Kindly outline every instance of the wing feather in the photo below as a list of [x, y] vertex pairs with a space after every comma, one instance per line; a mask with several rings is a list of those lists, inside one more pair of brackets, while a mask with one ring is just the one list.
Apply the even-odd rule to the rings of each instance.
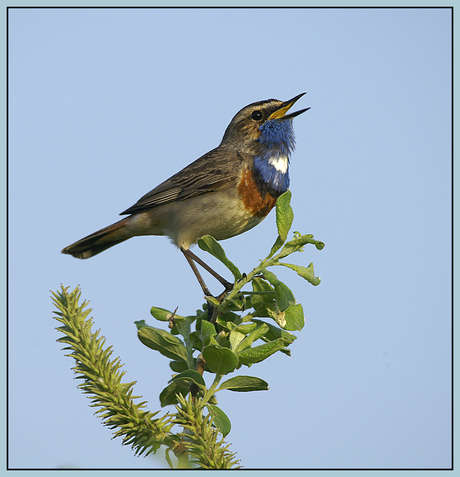
[[242, 162], [248, 162], [248, 157], [245, 157], [237, 152], [225, 148], [219, 147], [209, 152], [184, 168], [179, 172], [168, 179], [146, 194], [135, 204], [119, 215], [124, 215], [144, 212], [152, 208], [172, 202], [185, 200], [195, 196], [216, 191], [230, 183], [239, 180], [241, 171]]

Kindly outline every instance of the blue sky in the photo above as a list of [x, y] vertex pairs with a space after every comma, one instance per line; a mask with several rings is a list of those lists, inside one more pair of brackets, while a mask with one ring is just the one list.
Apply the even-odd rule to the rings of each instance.
[[[292, 346], [292, 358], [280, 354], [243, 372], [268, 380], [270, 391], [255, 393], [219, 393], [219, 404], [233, 422], [228, 440], [246, 468], [439, 468], [450, 467], [451, 427], [451, 20], [447, 9], [10, 9], [9, 38], [9, 466], [23, 468], [160, 468], [166, 464], [159, 458], [137, 458], [101, 424], [73, 379], [72, 364], [57, 342], [50, 290], [81, 285], [83, 298], [90, 300], [95, 324], [124, 363], [127, 381], [137, 381], [134, 392], [148, 401], [150, 411], [159, 409], [158, 395], [171, 375], [166, 359], [144, 347], [137, 339], [134, 321], [144, 319], [156, 326], [148, 312], [153, 304], [186, 315], [201, 307], [202, 293], [181, 253], [162, 237], [135, 238], [85, 262], [59, 253], [64, 246], [119, 219], [118, 214], [175, 172], [219, 144], [227, 125], [238, 110], [254, 101], [272, 98], [286, 100], [307, 91], [296, 107], [312, 109], [294, 120], [297, 146], [290, 167], [294, 230], [310, 233], [327, 245], [321, 252], [309, 247], [295, 261], [306, 266], [312, 261], [323, 283], [314, 288], [288, 270], [276, 270], [305, 309], [306, 325]], [[248, 272], [266, 255], [277, 235], [273, 212], [255, 229], [222, 243], [230, 259]], [[199, 251], [221, 274], [229, 273]], [[211, 291], [220, 292], [219, 286], [209, 280]]]

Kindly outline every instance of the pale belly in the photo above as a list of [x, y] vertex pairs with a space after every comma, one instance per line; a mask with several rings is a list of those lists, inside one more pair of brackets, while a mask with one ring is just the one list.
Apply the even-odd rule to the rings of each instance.
[[175, 245], [181, 248], [188, 249], [190, 245], [196, 243], [200, 237], [211, 234], [217, 241], [233, 237], [251, 229], [263, 220], [264, 216], [255, 216], [243, 207], [240, 199], [230, 198], [226, 195], [216, 198], [214, 194], [205, 194], [188, 201], [170, 203], [156, 208], [149, 212], [141, 213], [131, 217], [130, 228], [134, 235], [167, 235]]

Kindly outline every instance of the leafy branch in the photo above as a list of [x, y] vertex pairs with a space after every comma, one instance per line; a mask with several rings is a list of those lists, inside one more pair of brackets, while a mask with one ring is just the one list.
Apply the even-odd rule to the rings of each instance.
[[[222, 381], [225, 376], [245, 366], [249, 367], [266, 359], [278, 351], [290, 356], [290, 346], [296, 338], [290, 331], [301, 331], [305, 322], [303, 307], [295, 299], [292, 292], [268, 267], [283, 266], [293, 270], [314, 286], [320, 283], [311, 264], [306, 267], [281, 261], [295, 252], [301, 252], [306, 244], [314, 244], [319, 251], [324, 247], [324, 243], [314, 240], [313, 235], [302, 235], [295, 231], [292, 240], [286, 241], [293, 219], [289, 190], [277, 199], [276, 214], [278, 236], [267, 257], [247, 275], [240, 272], [236, 265], [229, 260], [220, 244], [211, 236], [202, 237], [198, 243], [200, 248], [214, 256], [226, 266], [235, 278], [234, 288], [220, 299], [206, 296], [207, 302], [195, 315], [181, 316], [162, 308], [152, 307], [150, 314], [159, 321], [168, 323], [170, 331], [150, 326], [143, 320], [136, 322], [139, 339], [144, 345], [168, 358], [173, 375], [167, 386], [159, 393], [161, 407], [174, 405], [175, 412], [159, 416], [159, 411], [152, 413], [145, 410], [145, 402], [135, 403], [136, 397], [132, 395], [133, 382], [123, 384], [120, 358], [111, 359], [112, 347], [105, 347], [105, 339], [91, 329], [93, 322], [88, 316], [87, 302], [79, 303], [81, 293], [78, 288], [69, 293], [64, 287], [53, 296], [56, 318], [62, 325], [57, 329], [65, 335], [59, 339], [76, 363], [74, 368], [82, 390], [91, 397], [93, 406], [105, 425], [112, 429], [125, 445], [131, 445], [136, 455], [149, 455], [165, 445], [165, 457], [172, 468], [171, 451], [177, 459], [177, 467], [234, 468], [239, 466], [224, 440], [231, 429], [230, 419], [217, 405], [216, 394], [221, 391], [246, 392], [268, 390], [268, 383], [255, 376], [238, 375]], [[207, 321], [209, 304], [213, 306], [215, 321]], [[214, 377], [208, 387], [204, 377], [205, 372]], [[252, 290], [243, 290], [246, 284], [251, 284]], [[176, 431], [178, 425], [183, 431]]]

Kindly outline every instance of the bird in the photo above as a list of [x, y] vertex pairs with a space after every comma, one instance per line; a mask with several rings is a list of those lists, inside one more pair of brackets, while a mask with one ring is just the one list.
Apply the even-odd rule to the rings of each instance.
[[196, 276], [205, 296], [212, 296], [195, 264], [202, 266], [224, 286], [224, 293], [232, 289], [233, 285], [222, 277], [190, 250], [190, 246], [197, 243], [202, 236], [210, 235], [219, 241], [241, 234], [253, 228], [263, 220], [275, 205], [278, 197], [288, 190], [290, 184], [289, 171], [290, 157], [296, 146], [292, 119], [311, 108], [306, 108], [288, 114], [289, 109], [306, 93], [302, 93], [287, 101], [272, 99], [254, 102], [238, 111], [226, 129], [220, 144], [157, 186], [120, 214], [128, 216], [121, 220], [79, 240], [63, 249], [62, 253], [81, 259], [87, 259], [135, 236], [151, 235], [166, 236], [181, 250]]

